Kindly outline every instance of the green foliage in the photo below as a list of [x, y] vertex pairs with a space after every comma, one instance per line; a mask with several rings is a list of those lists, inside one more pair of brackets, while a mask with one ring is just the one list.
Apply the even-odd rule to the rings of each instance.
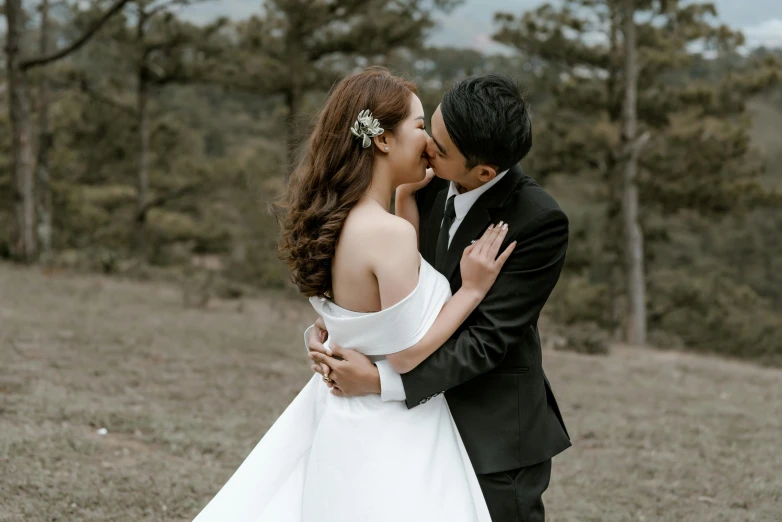
[[649, 277], [650, 293], [654, 295], [650, 308], [650, 328], [676, 333], [689, 348], [706, 352], [714, 352], [733, 357], [750, 358], [778, 365], [782, 363], [782, 338], [779, 334], [782, 324], [779, 312], [775, 312], [770, 301], [761, 297], [751, 288], [717, 273], [698, 274], [687, 271], [657, 271]]
[[646, 172], [643, 182], [643, 199], [649, 205], [656, 205], [658, 209], [665, 213], [675, 212], [681, 209], [692, 209], [704, 215], [718, 216], [738, 212], [749, 207], [761, 199], [763, 190], [758, 181], [764, 169], [762, 156], [752, 150], [749, 133], [751, 122], [748, 117], [719, 117], [704, 115], [699, 109], [675, 114], [670, 117], [669, 125], [661, 131], [659, 140], [651, 145], [643, 158], [642, 164]]
[[308, 91], [328, 88], [333, 79], [358, 57], [374, 61], [385, 56], [391, 50], [403, 47], [420, 48], [424, 37], [433, 26], [433, 13], [439, 10], [446, 10], [460, 2], [452, 0], [404, 0], [394, 3], [383, 0], [343, 0], [309, 3], [304, 10], [299, 0], [272, 0], [265, 3], [263, 13], [237, 25], [238, 49], [229, 49], [234, 57], [221, 72], [225, 84], [258, 92], [288, 94], [293, 90]]
[[569, 326], [576, 326], [589, 323], [605, 326], [609, 321], [608, 313], [610, 306], [606, 284], [592, 281], [586, 275], [571, 273], [566, 277], [562, 278], [552, 294], [546, 308], [546, 313], [558, 324]]

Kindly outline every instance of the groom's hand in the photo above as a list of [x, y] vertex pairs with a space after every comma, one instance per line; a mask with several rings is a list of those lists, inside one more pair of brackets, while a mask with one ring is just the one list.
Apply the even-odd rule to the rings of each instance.
[[[331, 348], [333, 357], [319, 351], [311, 351], [309, 356], [316, 363], [313, 367], [314, 371], [328, 377], [332, 380], [332, 393], [339, 396], [361, 396], [371, 394], [380, 394], [381, 390], [379, 373], [376, 366], [363, 354], [354, 350], [344, 349], [332, 343]], [[329, 368], [328, 373], [323, 371], [323, 365]]]

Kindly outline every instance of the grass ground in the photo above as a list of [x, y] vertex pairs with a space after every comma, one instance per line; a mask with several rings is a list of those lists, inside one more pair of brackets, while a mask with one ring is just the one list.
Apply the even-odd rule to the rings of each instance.
[[[310, 376], [301, 344], [301, 331], [314, 315], [303, 299], [272, 293], [255, 300], [213, 303], [208, 310], [184, 310], [177, 287], [71, 274], [54, 274], [0, 264], [0, 521], [189, 521], [220, 487]], [[555, 389], [575, 446], [555, 459], [552, 484], [545, 497], [550, 521], [782, 521], [782, 371], [708, 357], [616, 347], [610, 356], [595, 357], [545, 350], [545, 367]]]

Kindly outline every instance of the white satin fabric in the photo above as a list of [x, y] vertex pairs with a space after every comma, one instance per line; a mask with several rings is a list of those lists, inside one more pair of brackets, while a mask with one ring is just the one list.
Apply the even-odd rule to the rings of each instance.
[[[333, 396], [319, 375], [315, 375], [270, 429], [216, 496], [196, 518], [196, 522], [491, 522], [478, 482], [446, 402], [442, 394], [415, 408], [408, 410], [402, 402], [382, 402], [379, 395], [348, 398]], [[331, 340], [344, 347], [359, 350], [375, 360], [410, 347], [424, 336], [451, 295], [448, 281], [422, 258], [419, 281], [415, 290], [401, 302], [383, 311], [369, 314], [348, 311], [327, 300], [310, 299], [326, 323]]]

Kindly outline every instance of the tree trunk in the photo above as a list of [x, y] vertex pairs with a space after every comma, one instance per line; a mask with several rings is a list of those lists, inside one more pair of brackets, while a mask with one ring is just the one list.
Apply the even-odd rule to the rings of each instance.
[[12, 138], [11, 142], [12, 154], [12, 176], [14, 207], [14, 222], [11, 241], [11, 253], [15, 258], [30, 262], [35, 259], [37, 252], [35, 229], [35, 193], [33, 151], [31, 139], [32, 133], [29, 88], [25, 72], [21, 67], [20, 42], [23, 29], [23, 14], [20, 0], [6, 0], [7, 32], [6, 55], [9, 97], [9, 113]]
[[297, 118], [299, 113], [302, 94], [301, 89], [296, 79], [292, 77], [291, 86], [285, 94], [285, 102], [287, 107], [286, 128], [286, 148], [287, 158], [286, 179], [293, 171], [297, 165], [299, 141]]
[[146, 260], [147, 253], [146, 236], [146, 223], [148, 210], [149, 190], [149, 145], [148, 112], [149, 87], [147, 83], [145, 67], [142, 63], [139, 75], [137, 98], [139, 145], [139, 159], [137, 179], [137, 209], [135, 222], [136, 254], [141, 260]]
[[[149, 190], [149, 146], [148, 111], [149, 91], [148, 72], [146, 64], [146, 54], [142, 54], [138, 70], [137, 103], [138, 130], [139, 136], [139, 158], [137, 178], [137, 209], [134, 223], [135, 245], [135, 252], [138, 259], [145, 261], [147, 260], [146, 223], [148, 210]], [[146, 22], [145, 7], [144, 2], [138, 2], [139, 13], [137, 25], [137, 41], [142, 47], [145, 35], [144, 26]]]
[[622, 138], [623, 144], [623, 194], [622, 203], [624, 230], [628, 307], [627, 340], [630, 344], [640, 346], [646, 344], [646, 332], [647, 326], [644, 265], [643, 237], [639, 222], [639, 204], [637, 180], [638, 157], [640, 149], [640, 144], [637, 137], [637, 84], [638, 78], [636, 40], [636, 29], [634, 19], [635, 6], [633, 0], [624, 0], [622, 4], [623, 12], [624, 56], [624, 67], [625, 71]]
[[[287, 110], [286, 125], [286, 143], [287, 165], [284, 171], [286, 181], [297, 165], [299, 141], [298, 116], [300, 112], [303, 94], [302, 77], [303, 71], [313, 65], [304, 61], [303, 57], [306, 53], [301, 44], [302, 40], [310, 36], [303, 33], [301, 18], [303, 14], [299, 8], [290, 10], [286, 13], [288, 17], [289, 25], [286, 35], [286, 49], [288, 80], [285, 95], [285, 101]], [[288, 7], [295, 7], [294, 3]]]
[[[52, 197], [50, 183], [49, 158], [48, 153], [52, 143], [52, 138], [49, 128], [49, 94], [48, 75], [45, 69], [42, 73], [40, 88], [40, 95], [37, 168], [38, 198], [37, 210], [38, 214], [38, 236], [41, 252], [45, 254], [50, 252], [52, 240]], [[49, 0], [42, 0], [41, 8], [40, 51], [41, 56], [46, 56], [49, 52]]]
[[616, 160], [614, 150], [607, 154], [605, 179], [608, 187], [606, 218], [605, 252], [608, 265], [608, 291], [610, 322], [610, 331], [613, 339], [619, 341], [624, 338], [623, 325], [624, 314], [623, 309], [623, 278], [622, 227], [621, 223], [622, 211], [621, 192], [619, 188], [621, 178]]
[[[37, 241], [36, 210], [38, 203], [35, 184], [36, 174], [32, 141], [32, 126], [29, 88], [26, 73], [30, 68], [42, 66], [62, 59], [80, 48], [115, 14], [119, 12], [129, 0], [118, 0], [87, 30], [68, 46], [52, 54], [48, 54], [22, 61], [20, 54], [20, 43], [23, 30], [23, 13], [21, 0], [5, 0], [5, 11], [7, 22], [6, 47], [6, 56], [9, 96], [9, 110], [12, 141], [12, 177], [14, 205], [14, 222], [11, 236], [11, 254], [16, 258], [31, 262], [37, 257]], [[48, 3], [45, 9], [48, 24]]]
[[[606, 258], [608, 266], [608, 298], [610, 329], [613, 339], [618, 341], [623, 339], [623, 293], [622, 230], [621, 219], [622, 207], [619, 187], [621, 179], [616, 159], [616, 151], [612, 149], [606, 152], [604, 178], [608, 192], [607, 196], [606, 215], [607, 232], [604, 237]], [[612, 124], [619, 126], [621, 119], [621, 105], [618, 98], [619, 70], [619, 50], [618, 35], [621, 19], [615, 5], [611, 3], [609, 43], [609, 55], [610, 59], [606, 81], [608, 115]]]

